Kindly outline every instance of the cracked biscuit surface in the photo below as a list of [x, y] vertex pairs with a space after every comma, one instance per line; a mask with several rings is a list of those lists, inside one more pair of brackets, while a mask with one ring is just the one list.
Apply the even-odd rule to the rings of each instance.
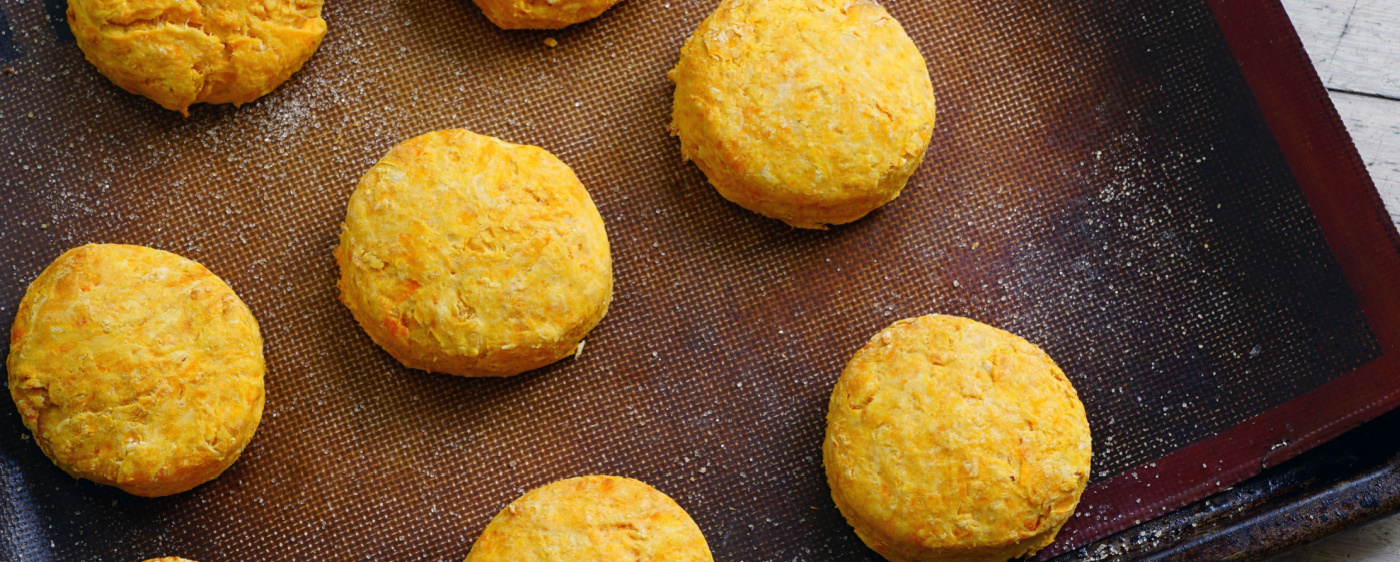
[[675, 84], [671, 131], [680, 137], [683, 158], [694, 161], [722, 196], [750, 210], [802, 229], [852, 222], [894, 199], [921, 163], [933, 131], [935, 112], [934, 94], [925, 61], [902, 27], [885, 9], [868, 0], [724, 0], [683, 45], [678, 63], [667, 75]]
[[188, 116], [188, 107], [195, 103], [248, 103], [270, 92], [301, 68], [318, 47], [327, 29], [321, 14], [322, 0], [69, 0], [67, 20], [85, 56], [100, 72], [126, 91], [146, 96], [162, 106]]
[[611, 298], [613, 280], [609, 245], [602, 218], [583, 185], [568, 166], [540, 147], [513, 144], [458, 129], [423, 134], [395, 146], [366, 174], [352, 194], [335, 256], [340, 268], [340, 298], [372, 339], [407, 367], [464, 376], [507, 376], [542, 367], [573, 354], [584, 337], [606, 314]]
[[96, 244], [70, 249], [49, 265], [27, 290], [13, 323], [7, 368], [10, 393], [34, 439], [55, 464], [73, 476], [117, 487], [134, 495], [151, 497], [183, 492], [218, 476], [238, 458], [259, 424], [264, 402], [262, 341], [252, 313], [224, 282], [199, 264], [171, 253], [138, 246]]
[[863, 542], [891, 561], [1003, 561], [1035, 552], [1048, 545], [1073, 512], [1086, 485], [1090, 469], [1091, 441], [1086, 414], [1069, 380], [1044, 352], [1018, 336], [968, 319], [938, 315], [902, 320], [880, 332], [852, 357], [832, 392], [823, 452], [827, 476], [837, 506]]
[[703, 534], [689, 515], [669, 497], [649, 485], [633, 479], [613, 476], [585, 476], [555, 482], [530, 491], [510, 504], [491, 520], [466, 557], [466, 562], [545, 562], [549, 561], [602, 562], [625, 561], [644, 562], [710, 562], [712, 557]]
[[473, 0], [491, 22], [504, 29], [557, 29], [585, 21], [596, 17], [621, 0]]

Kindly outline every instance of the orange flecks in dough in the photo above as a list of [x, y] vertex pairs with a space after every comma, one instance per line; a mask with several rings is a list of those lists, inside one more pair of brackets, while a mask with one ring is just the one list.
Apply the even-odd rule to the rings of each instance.
[[[491, 22], [504, 29], [557, 29], [585, 21], [596, 17], [621, 0], [473, 0]], [[546, 44], [552, 47], [549, 43], [553, 39], [546, 39]]]
[[500, 562], [524, 560], [567, 560], [577, 562], [651, 561], [690, 562], [711, 562], [712, 558], [703, 534], [687, 513], [669, 497], [648, 485], [633, 479], [609, 476], [587, 476], [558, 481], [530, 491], [507, 506], [489, 523], [468, 554], [465, 562]]
[[11, 333], [11, 350], [8, 359], [9, 388], [23, 421], [55, 464], [74, 476], [117, 487], [139, 496], [162, 496], [187, 490], [219, 475], [236, 460], [258, 427], [264, 402], [262, 341], [253, 315], [226, 284], [201, 265], [171, 253], [138, 246], [100, 244], [71, 249], [53, 262], [30, 286], [21, 302]]
[[1064, 373], [1037, 347], [1014, 335], [965, 318], [937, 315], [899, 321], [878, 334], [850, 360], [831, 395], [824, 451], [825, 467], [835, 503], [863, 541], [891, 561], [1003, 561], [1035, 552], [1049, 544], [1073, 512], [1088, 480], [1091, 454], [1090, 432], [1082, 404]]
[[863, 0], [724, 0], [683, 45], [678, 63], [667, 75], [676, 84], [671, 130], [680, 137], [683, 158], [694, 161], [721, 195], [745, 208], [801, 228], [817, 228], [854, 221], [895, 198], [922, 161], [934, 128], [935, 104], [931, 81], [923, 57], [897, 21], [878, 5]]
[[336, 257], [341, 269], [340, 297], [374, 341], [408, 367], [466, 376], [508, 376], [547, 365], [574, 353], [581, 339], [604, 317], [611, 299], [612, 277], [610, 250], [602, 219], [583, 185], [566, 165], [539, 147], [515, 145], [460, 129], [423, 134], [396, 146], [367, 173], [351, 197]]
[[151, 98], [162, 106], [188, 116], [188, 107], [195, 103], [248, 103], [270, 92], [300, 69], [319, 46], [327, 27], [320, 15], [322, 0], [69, 0], [67, 19], [81, 49], [95, 68], [125, 90]]

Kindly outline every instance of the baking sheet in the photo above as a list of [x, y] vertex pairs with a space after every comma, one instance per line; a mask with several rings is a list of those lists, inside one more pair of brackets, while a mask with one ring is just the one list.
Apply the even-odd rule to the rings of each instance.
[[[694, 516], [720, 560], [874, 559], [840, 518], [828, 495], [819, 455], [826, 399], [845, 360], [872, 334], [896, 319], [934, 312], [969, 316], [1024, 335], [1056, 358], [1080, 391], [1095, 436], [1094, 485], [1219, 434], [1378, 359], [1383, 349], [1210, 9], [1204, 0], [1052, 5], [900, 1], [887, 3], [927, 58], [940, 105], [928, 159], [900, 198], [862, 221], [825, 232], [797, 231], [722, 201], [667, 133], [671, 88], [664, 78], [684, 40], [716, 2], [626, 1], [593, 22], [556, 32], [501, 32], [465, 0], [339, 1], [325, 7], [331, 33], [305, 69], [271, 95], [243, 108], [198, 106], [188, 120], [113, 87], [84, 61], [63, 24], [61, 1], [0, 5], [10, 25], [13, 74], [0, 74], [0, 206], [0, 321], [10, 322], [25, 285], [63, 249], [88, 242], [139, 243], [179, 253], [211, 267], [242, 295], [262, 324], [269, 366], [264, 423], [242, 459], [220, 479], [189, 493], [150, 501], [68, 478], [43, 457], [11, 408], [0, 408], [0, 559], [110, 560], [170, 554], [197, 559], [460, 559], [491, 516], [525, 490], [559, 478], [599, 472], [641, 478], [672, 496]], [[572, 166], [598, 203], [614, 246], [615, 303], [579, 358], [509, 380], [469, 380], [406, 370], [373, 345], [335, 298], [333, 248], [346, 201], [358, 178], [387, 148], [413, 135], [450, 126], [544, 147]], [[1134, 498], [1125, 496], [1080, 516], [1110, 519]]]

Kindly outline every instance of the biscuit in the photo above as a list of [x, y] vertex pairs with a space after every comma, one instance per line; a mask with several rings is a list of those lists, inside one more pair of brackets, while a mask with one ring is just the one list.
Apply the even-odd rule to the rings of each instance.
[[688, 514], [668, 496], [640, 481], [615, 476], [585, 476], [555, 482], [531, 491], [513, 502], [492, 519], [467, 555], [466, 562], [497, 562], [529, 560], [565, 560], [573, 562], [610, 562], [620, 560], [643, 562], [709, 562], [712, 557], [703, 534]]
[[491, 22], [503, 29], [557, 29], [595, 18], [621, 0], [473, 0]]
[[144, 562], [195, 562], [193, 561], [178, 557], [165, 557], [164, 558], [150, 559]]
[[70, 0], [66, 18], [80, 48], [96, 69], [126, 91], [146, 96], [162, 106], [188, 116], [188, 107], [195, 103], [248, 103], [270, 92], [300, 69], [319, 46], [327, 27], [320, 14], [322, 1], [314, 0]]
[[823, 455], [834, 503], [866, 544], [891, 561], [1001, 561], [1031, 554], [1048, 545], [1074, 511], [1090, 471], [1091, 440], [1085, 411], [1068, 379], [1043, 351], [1015, 335], [965, 318], [937, 315], [901, 320], [876, 335], [849, 361], [831, 396]]
[[723, 197], [747, 209], [802, 229], [852, 222], [895, 198], [921, 163], [934, 128], [935, 104], [930, 76], [920, 52], [896, 20], [870, 0], [724, 0], [683, 45], [678, 63], [667, 75], [675, 84], [671, 131], [680, 137], [683, 158], [694, 161]]
[[341, 269], [340, 298], [373, 340], [409, 368], [466, 376], [508, 376], [547, 365], [573, 354], [581, 340], [605, 315], [611, 299], [612, 273], [609, 245], [603, 222], [587, 191], [568, 166], [541, 148], [513, 144], [458, 129], [423, 134], [394, 147], [365, 175], [351, 197], [335, 257]]
[[228, 285], [200, 264], [168, 252], [138, 246], [96, 244], [70, 249], [48, 266], [26, 291], [13, 324], [7, 365], [9, 390], [24, 422], [45, 454], [70, 475], [119, 488], [134, 495], [152, 497], [183, 492], [218, 476], [238, 458], [259, 424], [264, 402], [262, 341], [255, 318]]

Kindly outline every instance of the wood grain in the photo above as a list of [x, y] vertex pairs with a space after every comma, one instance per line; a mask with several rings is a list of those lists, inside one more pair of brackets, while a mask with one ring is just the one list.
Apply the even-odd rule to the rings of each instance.
[[1400, 0], [1282, 0], [1284, 5], [1333, 101], [1370, 173], [1393, 220], [1400, 227]]
[[1325, 85], [1330, 89], [1376, 95], [1400, 99], [1400, 49], [1395, 45], [1400, 38], [1400, 3], [1395, 0], [1283, 0], [1286, 9]]
[[1333, 92], [1331, 97], [1375, 183], [1393, 221], [1400, 226], [1400, 102], [1370, 97]]

